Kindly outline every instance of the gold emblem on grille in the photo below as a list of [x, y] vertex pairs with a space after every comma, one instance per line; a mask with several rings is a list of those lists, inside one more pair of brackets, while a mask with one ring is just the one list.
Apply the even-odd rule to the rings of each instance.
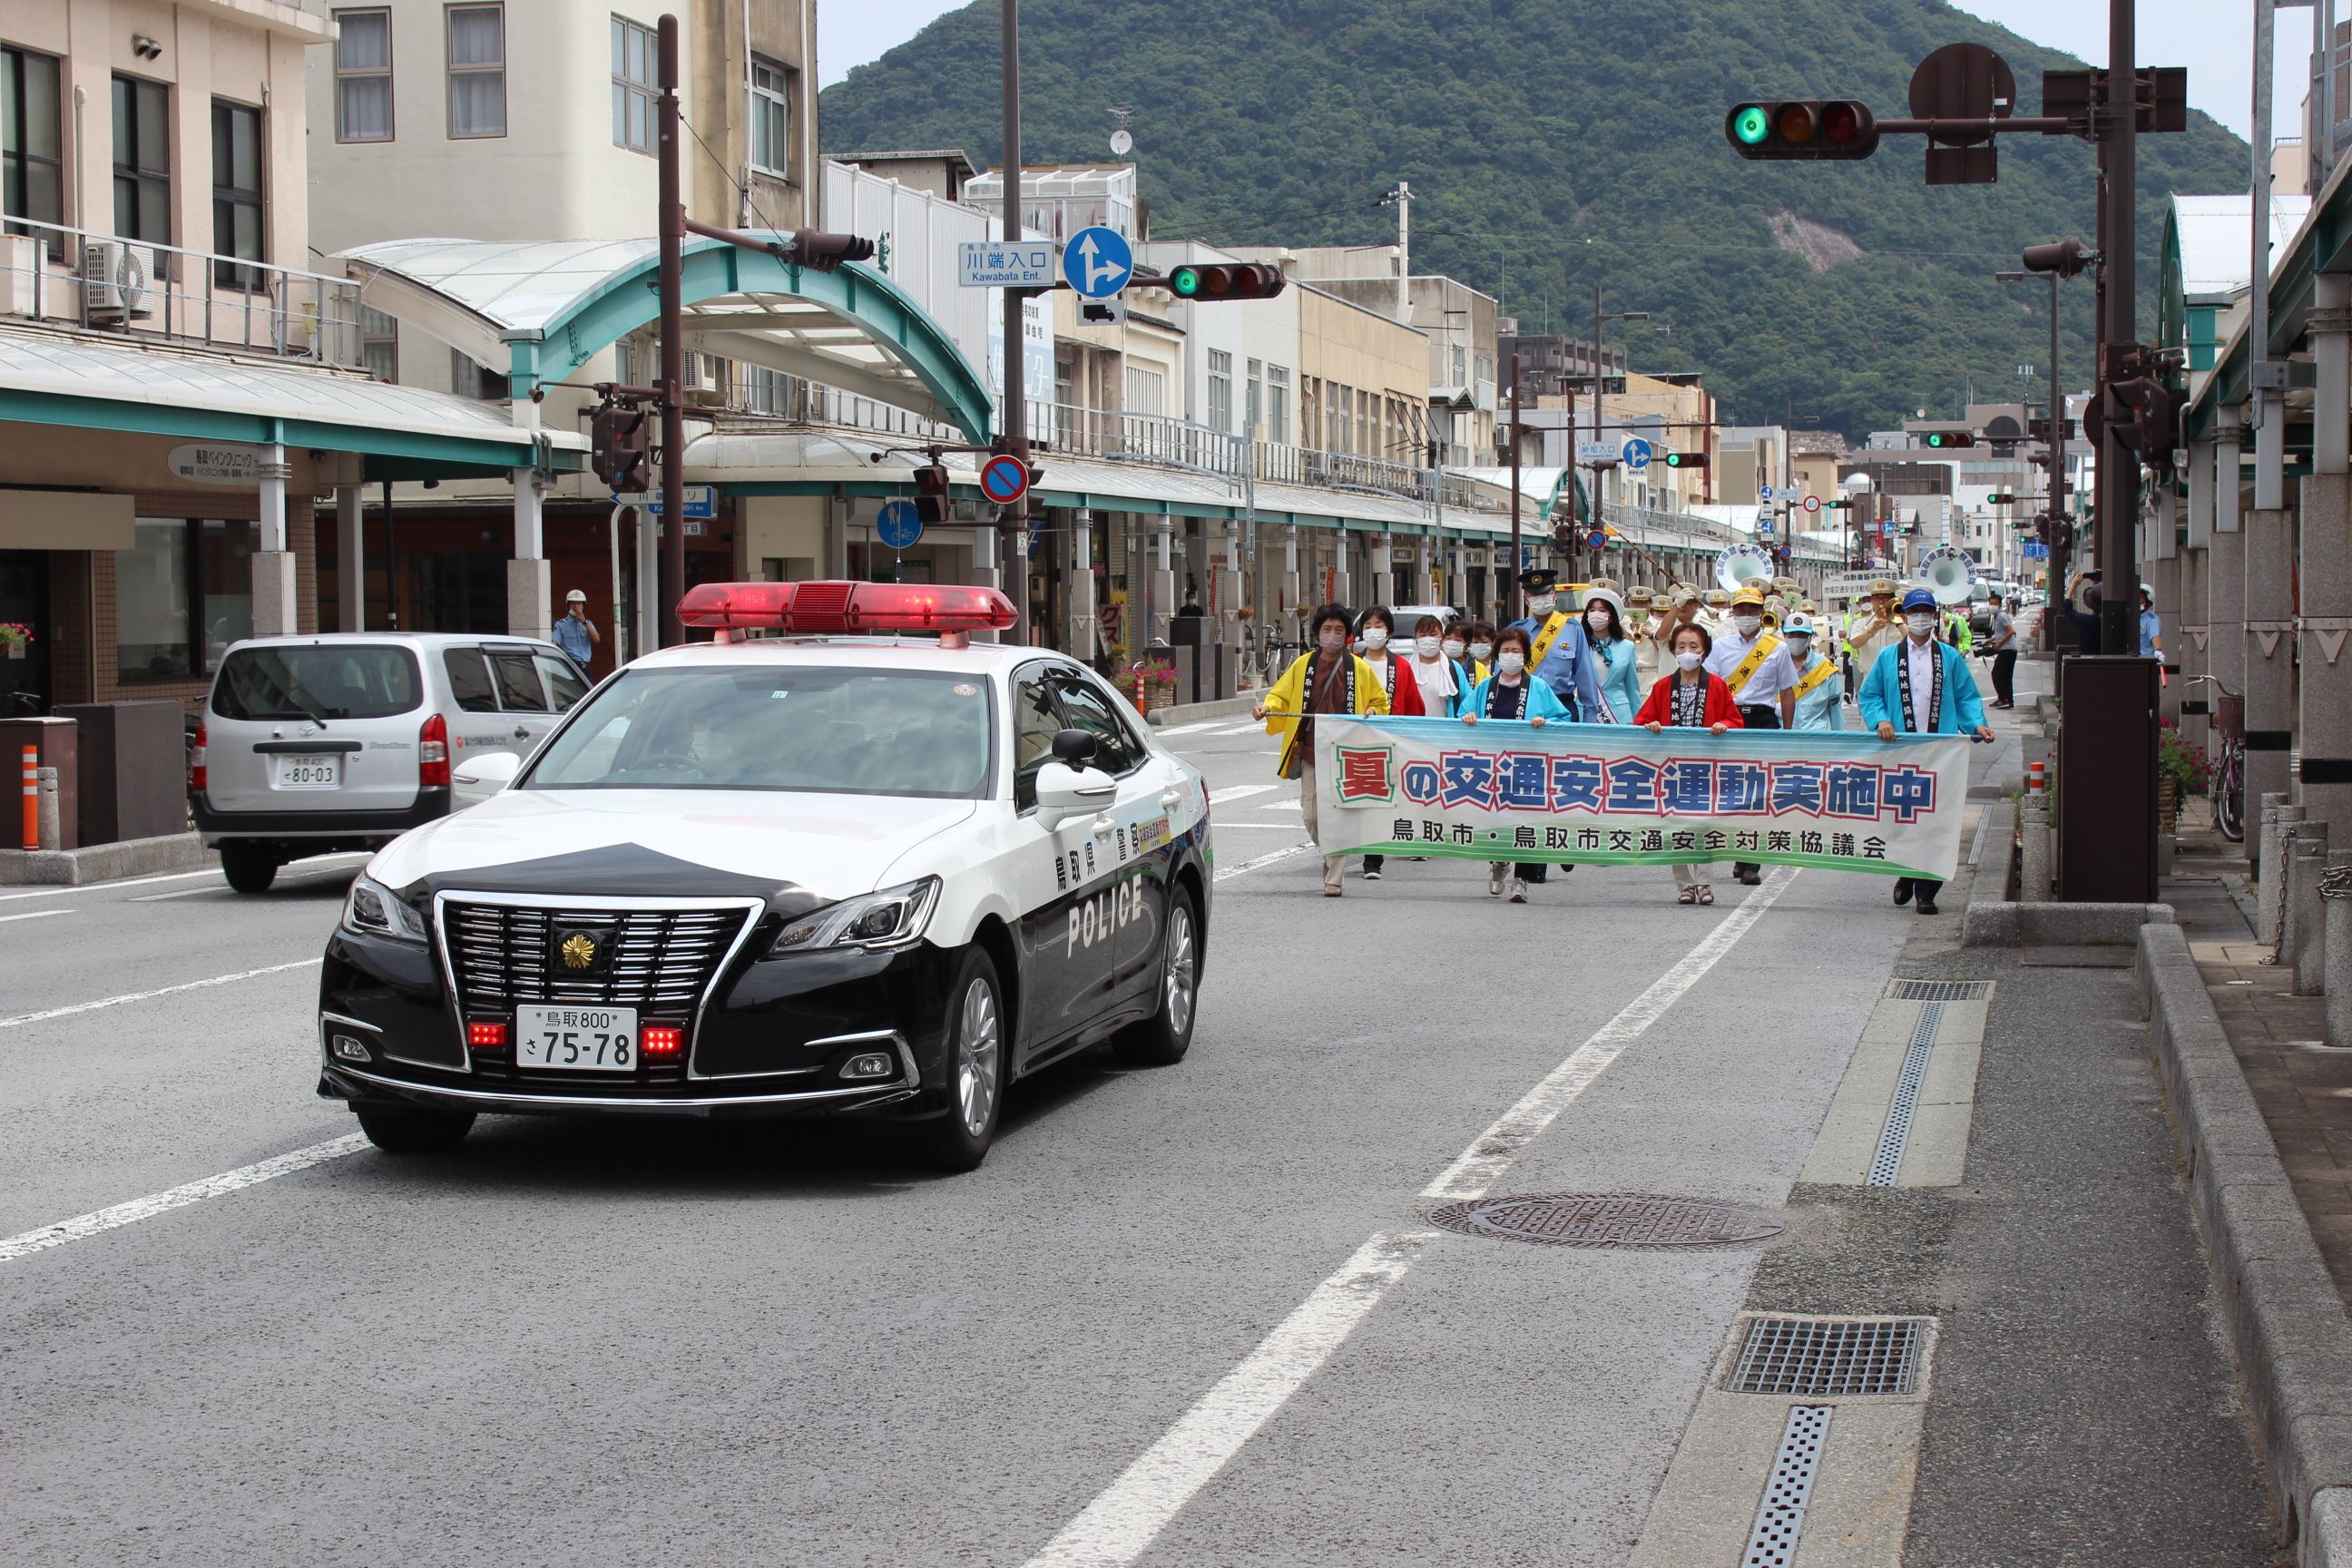
[[594, 961], [596, 954], [596, 944], [587, 934], [575, 932], [563, 941], [559, 951], [566, 967], [575, 971], [587, 969]]

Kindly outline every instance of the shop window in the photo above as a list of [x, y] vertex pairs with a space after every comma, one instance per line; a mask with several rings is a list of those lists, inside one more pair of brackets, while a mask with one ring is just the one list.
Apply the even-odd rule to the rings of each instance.
[[446, 51], [448, 90], [448, 135], [453, 138], [501, 137], [507, 133], [503, 5], [451, 5], [446, 12]]
[[388, 9], [335, 11], [332, 16], [340, 27], [335, 50], [337, 141], [347, 142], [390, 141], [394, 135], [391, 16]]
[[252, 635], [251, 564], [257, 526], [248, 521], [138, 519], [131, 549], [116, 552], [117, 674], [122, 683], [193, 679], [212, 674], [229, 645]]
[[120, 237], [158, 244], [172, 244], [168, 89], [164, 85], [118, 75], [113, 79], [115, 234]]
[[[266, 259], [263, 237], [262, 115], [257, 109], [215, 99], [212, 108], [215, 254], [249, 264]], [[265, 288], [259, 267], [215, 262], [215, 282], [220, 288], [256, 290]]]
[[654, 29], [620, 16], [612, 17], [612, 137], [614, 144], [650, 155], [655, 152], [656, 136], [657, 37]]
[[[0, 214], [50, 224], [62, 224], [61, 121], [59, 103], [60, 63], [56, 58], [12, 47], [0, 47]], [[39, 235], [55, 256], [62, 253], [62, 236], [11, 222], [5, 232]]]

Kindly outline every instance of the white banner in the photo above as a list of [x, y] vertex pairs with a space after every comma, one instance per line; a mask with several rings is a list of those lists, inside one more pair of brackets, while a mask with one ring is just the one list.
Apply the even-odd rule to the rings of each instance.
[[1322, 852], [1458, 857], [1489, 861], [1651, 864], [1748, 861], [1948, 880], [1956, 873], [1969, 773], [1967, 736], [1906, 736], [1888, 742], [1857, 732], [1667, 729], [1656, 734], [1634, 727], [1422, 719], [1318, 718], [1315, 728]]

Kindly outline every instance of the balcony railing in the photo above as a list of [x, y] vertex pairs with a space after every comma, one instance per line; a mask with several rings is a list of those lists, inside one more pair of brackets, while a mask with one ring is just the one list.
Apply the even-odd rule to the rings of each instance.
[[12, 216], [0, 238], [0, 315], [96, 331], [120, 331], [131, 340], [159, 340], [352, 367], [362, 363], [362, 284], [356, 280]]

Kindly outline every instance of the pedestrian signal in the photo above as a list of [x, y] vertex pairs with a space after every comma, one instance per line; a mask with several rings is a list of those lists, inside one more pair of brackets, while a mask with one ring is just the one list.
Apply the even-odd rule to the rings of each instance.
[[1180, 299], [1202, 301], [1274, 298], [1283, 292], [1287, 281], [1279, 268], [1269, 264], [1249, 263], [1230, 265], [1180, 266], [1168, 275], [1167, 287]]
[[933, 464], [914, 469], [918, 518], [926, 525], [945, 523], [950, 520], [950, 506], [949, 472], [943, 466]]
[[608, 403], [594, 409], [591, 419], [592, 470], [614, 493], [637, 493], [650, 489], [650, 422], [646, 409]]
[[1874, 116], [1866, 105], [1853, 100], [1748, 102], [1733, 107], [1726, 120], [1726, 138], [1742, 157], [1752, 160], [1856, 160], [1869, 157], [1877, 150], [1878, 135]]

